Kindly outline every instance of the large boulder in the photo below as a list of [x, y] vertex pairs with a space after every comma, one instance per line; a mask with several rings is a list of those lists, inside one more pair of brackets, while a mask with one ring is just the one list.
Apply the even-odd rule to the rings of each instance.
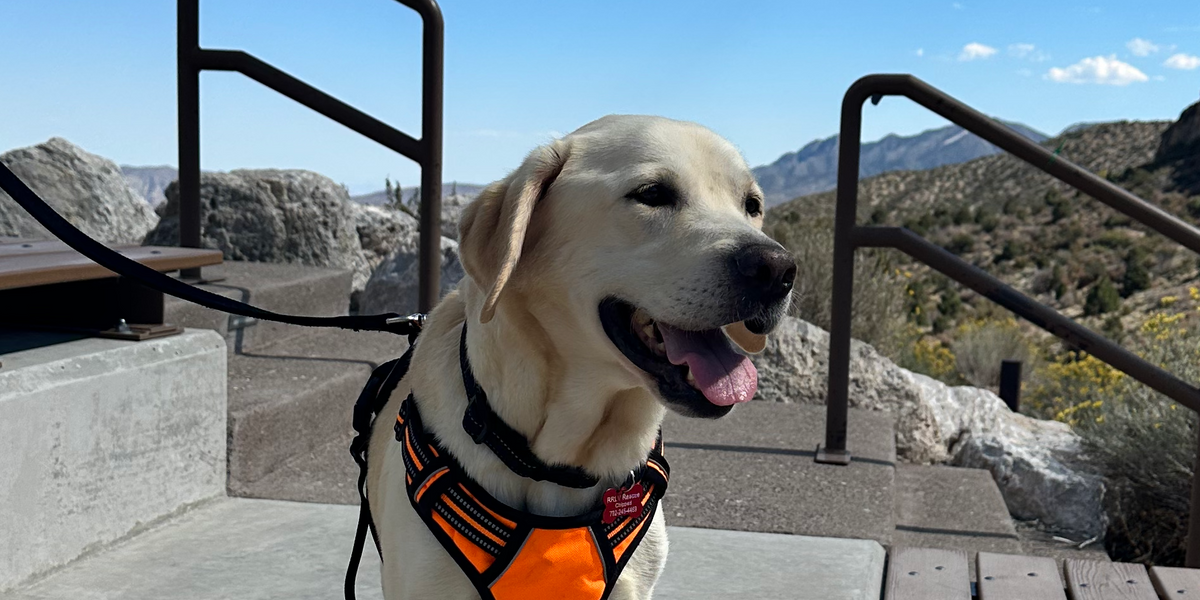
[[352, 207], [355, 225], [366, 262], [372, 273], [390, 254], [400, 247], [408, 244], [419, 237], [419, 221], [408, 213], [382, 206], [367, 205], [353, 202]]
[[[1090, 537], [1102, 535], [1106, 525], [1102, 502], [1104, 486], [1081, 449], [1080, 438], [1063, 423], [1033, 419], [1010, 411], [999, 397], [987, 390], [964, 386], [953, 387], [899, 367], [867, 345], [856, 340], [851, 345], [849, 405], [868, 410], [888, 410], [897, 416], [896, 445], [898, 457], [908, 462], [939, 463], [990, 470], [1015, 518], [1038, 521], [1052, 529]], [[759, 400], [820, 404], [826, 403], [829, 333], [801, 320], [788, 316], [771, 336], [764, 352], [752, 359], [759, 371]]]
[[[391, 312], [402, 314], [409, 314], [418, 311], [419, 280], [418, 235], [415, 228], [409, 237], [401, 239], [393, 253], [389, 256], [374, 270], [364, 290], [358, 297], [358, 306], [360, 314], [375, 314]], [[459, 258], [458, 243], [453, 239], [441, 237], [440, 294], [442, 298], [455, 288], [465, 274]]]
[[[201, 174], [200, 195], [203, 246], [221, 250], [227, 260], [287, 263], [347, 269], [353, 272], [354, 290], [363, 290], [371, 272], [360, 241], [353, 207], [346, 189], [324, 176], [309, 171], [263, 169]], [[177, 245], [179, 225], [179, 191], [177, 180], [166, 188], [161, 222], [145, 239], [146, 244]]]
[[[105, 243], [138, 243], [157, 223], [158, 217], [142, 198], [131, 189], [120, 169], [114, 162], [87, 152], [63, 139], [55, 137], [40, 145], [12, 150], [0, 155], [0, 160], [64, 218], [92, 238]], [[0, 190], [0, 235], [36, 239], [44, 239], [54, 237], [23, 210], [11, 197]]]

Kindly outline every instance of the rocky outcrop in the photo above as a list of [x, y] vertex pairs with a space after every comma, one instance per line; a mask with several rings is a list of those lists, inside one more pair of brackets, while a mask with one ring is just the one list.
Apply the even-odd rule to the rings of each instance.
[[458, 228], [462, 213], [464, 209], [476, 196], [463, 194], [452, 194], [443, 198], [442, 205], [442, 223], [441, 228], [443, 236], [457, 240], [459, 233]]
[[1164, 131], [1161, 138], [1161, 142], [1155, 157], [1156, 162], [1164, 163], [1195, 155], [1200, 155], [1200, 103], [1196, 103], [1184, 110], [1179, 119]]
[[[409, 314], [418, 310], [419, 279], [418, 246], [418, 237], [415, 229], [410, 237], [401, 240], [395, 251], [382, 262], [374, 271], [358, 299], [359, 313], [364, 314], [376, 314], [390, 312]], [[442, 236], [441, 241], [440, 298], [454, 289], [465, 274], [459, 258], [457, 241]]]
[[[290, 263], [347, 269], [354, 273], [354, 290], [363, 290], [371, 272], [359, 238], [354, 209], [344, 188], [326, 177], [309, 171], [264, 169], [260, 170], [237, 170], [227, 173], [201, 173], [200, 197], [203, 246], [222, 250], [226, 260]], [[162, 221], [145, 239], [146, 244], [176, 245], [178, 238], [179, 216], [178, 181], [166, 188], [167, 201], [162, 210]]]
[[366, 262], [372, 273], [388, 256], [402, 246], [410, 245], [415, 249], [419, 235], [419, 223], [417, 219], [406, 213], [386, 207], [360, 204], [351, 202], [355, 225]]
[[[57, 136], [42, 144], [13, 150], [0, 155], [0, 160], [65, 219], [93, 239], [107, 243], [138, 243], [158, 221], [157, 215], [130, 187], [118, 166], [105, 158], [89, 153]], [[53, 237], [4, 192], [0, 190], [0, 236], [40, 239]]]
[[[953, 387], [901, 368], [864, 343], [852, 341], [849, 404], [856, 408], [891, 411], [896, 417], [896, 447], [898, 457], [908, 462], [941, 463], [990, 470], [1015, 517], [1028, 520], [1036, 519], [1049, 528], [1091, 537], [1103, 534], [1106, 524], [1102, 503], [1104, 482], [1094, 474], [1081, 449], [1080, 440], [1064, 423], [1036, 420], [1010, 411], [1001, 399], [989, 391], [971, 387]], [[826, 403], [829, 333], [799, 319], [787, 317], [770, 337], [766, 350], [752, 360], [759, 370], [758, 400], [815, 404]]]

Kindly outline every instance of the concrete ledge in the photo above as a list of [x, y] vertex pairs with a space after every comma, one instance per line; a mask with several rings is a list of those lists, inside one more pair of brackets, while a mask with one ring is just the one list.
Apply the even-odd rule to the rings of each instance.
[[752, 598], [757, 600], [879, 600], [886, 551], [875, 541], [701, 529], [682, 527], [668, 527], [669, 552], [666, 568], [654, 592], [654, 600], [727, 600], [731, 598]]
[[60, 566], [196, 502], [224, 493], [226, 474], [226, 351], [223, 337], [212, 331], [188, 330], [182, 334], [153, 341], [133, 342], [89, 338], [5, 355], [0, 375], [0, 528], [0, 590]]

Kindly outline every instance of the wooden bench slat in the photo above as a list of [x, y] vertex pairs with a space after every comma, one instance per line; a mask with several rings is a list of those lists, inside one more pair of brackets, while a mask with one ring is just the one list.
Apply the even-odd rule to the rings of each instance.
[[1161, 598], [1166, 599], [1177, 599], [1185, 600], [1193, 598], [1200, 598], [1200, 570], [1174, 567], [1160, 567], [1156, 566], [1149, 569], [1149, 576], [1154, 586]]
[[[24, 240], [13, 238], [0, 238], [0, 240], [15, 240], [13, 241], [0, 241], [0, 259], [11, 256], [61, 252], [72, 253], [76, 251], [62, 241], [56, 240]], [[108, 244], [109, 248], [116, 249], [137, 248], [139, 244]]]
[[885, 587], [885, 600], [971, 600], [968, 558], [964, 551], [906, 547], [894, 547], [890, 553], [888, 575]]
[[[67, 251], [16, 255], [0, 257], [0, 289], [7, 289], [111, 277], [116, 275], [73, 250]], [[222, 260], [222, 253], [218, 250], [168, 247], [132, 246], [116, 249], [124, 256], [159, 271], [169, 271], [220, 264]]]
[[1063, 583], [1055, 559], [1049, 558], [980, 552], [977, 556], [978, 591], [980, 600], [1067, 600]]
[[1074, 559], [1067, 559], [1064, 564], [1069, 594], [1072, 600], [1157, 600], [1158, 596], [1154, 591], [1153, 586], [1144, 566], [1136, 564]]

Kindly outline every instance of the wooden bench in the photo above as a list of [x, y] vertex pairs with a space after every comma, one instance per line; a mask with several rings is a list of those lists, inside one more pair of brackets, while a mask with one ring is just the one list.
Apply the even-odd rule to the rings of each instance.
[[[977, 556], [977, 599], [982, 600], [1154, 600], [1200, 598], [1200, 570], [1152, 566], [1148, 571], [1143, 565], [1071, 559], [1064, 560], [1065, 583], [1054, 559], [1048, 558], [979, 552]], [[898, 547], [891, 550], [884, 600], [971, 600], [973, 596], [968, 574], [967, 555], [961, 551], [904, 547]]]
[[[163, 323], [163, 298], [162, 293], [120, 276], [97, 264], [58, 240], [28, 240], [0, 237], [0, 326], [73, 331], [121, 339], [140, 340], [178, 333], [180, 328]], [[130, 245], [109, 246], [124, 256], [161, 272], [220, 264], [223, 254], [218, 250]]]

